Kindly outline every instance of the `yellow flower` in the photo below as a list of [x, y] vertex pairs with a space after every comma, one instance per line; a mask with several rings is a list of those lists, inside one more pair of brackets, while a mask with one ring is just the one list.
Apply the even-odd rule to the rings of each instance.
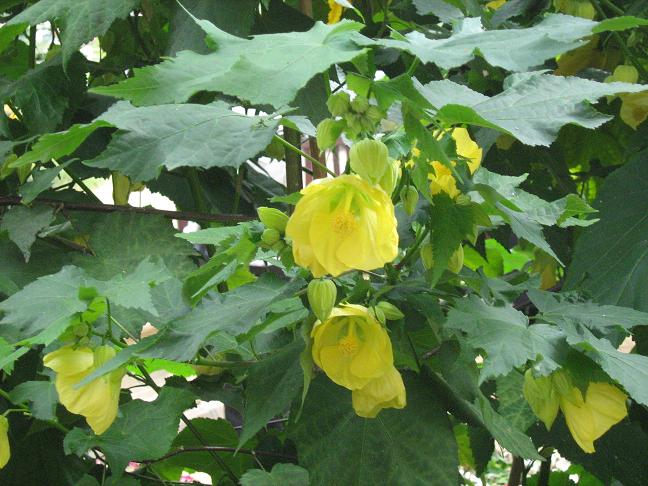
[[[338, 3], [334, 0], [328, 0], [329, 10], [327, 24], [334, 24], [340, 21], [342, 14], [343, 10], [343, 6]], [[353, 0], [349, 0], [350, 4]]]
[[[451, 136], [455, 142], [457, 154], [466, 160], [470, 173], [473, 174], [480, 166], [482, 155], [482, 150], [470, 137], [468, 131], [464, 128], [454, 128], [451, 133]], [[456, 185], [456, 181], [450, 168], [438, 161], [433, 161], [432, 166], [435, 173], [428, 176], [431, 181], [430, 188], [432, 194], [435, 195], [445, 191], [451, 198], [457, 197], [460, 193]], [[455, 160], [452, 165], [456, 165]]]
[[634, 129], [648, 118], [648, 92], [640, 92], [638, 93], [621, 94], [619, 96], [622, 101], [622, 105], [620, 111], [620, 117], [625, 123]]
[[[312, 353], [314, 361], [327, 375], [334, 382], [351, 390], [357, 390], [366, 386], [373, 380], [382, 377], [393, 369], [393, 355], [391, 343], [386, 331], [376, 319], [370, 315], [364, 306], [347, 304], [333, 309], [328, 319], [323, 322], [318, 321], [312, 330], [313, 344]], [[380, 385], [376, 384], [367, 393], [378, 396]]]
[[627, 415], [626, 401], [628, 396], [612, 384], [595, 382], [589, 383], [584, 398], [580, 389], [573, 385], [572, 379], [567, 372], [560, 370], [547, 377], [534, 378], [530, 369], [525, 375], [523, 394], [533, 411], [544, 423], [546, 427], [550, 429], [558, 413], [558, 407], [562, 411], [571, 434], [577, 444], [587, 453], [596, 452], [593, 443]]
[[393, 365], [388, 372], [382, 376], [372, 380], [362, 388], [352, 392], [352, 401], [353, 407], [357, 415], [366, 418], [375, 418], [382, 409], [387, 408], [403, 409], [406, 405], [406, 394], [404, 384], [401, 375]]
[[8, 462], [10, 458], [10, 446], [8, 438], [8, 430], [9, 426], [8, 419], [4, 416], [0, 415], [0, 469], [4, 468], [4, 467]]
[[286, 229], [286, 235], [292, 240], [294, 261], [299, 265], [310, 269], [316, 279], [328, 274], [335, 276], [354, 269], [363, 270], [371, 270], [382, 266], [396, 257], [398, 252], [398, 237], [393, 205], [390, 198], [381, 187], [371, 185], [356, 175], [343, 175], [333, 179], [320, 179], [301, 191], [303, 196], [296, 206], [295, 211], [289, 220]]
[[485, 5], [486, 8], [493, 10], [497, 10], [507, 2], [507, 0], [492, 0]]
[[594, 442], [604, 434], [614, 425], [623, 419], [627, 414], [626, 401], [628, 396], [612, 384], [605, 383], [590, 383], [584, 399], [580, 390], [574, 386], [568, 394], [560, 395], [560, 406], [571, 434], [578, 445], [587, 453], [595, 453]]
[[114, 371], [96, 379], [80, 388], [76, 386], [79, 382], [106, 362], [115, 356], [115, 350], [109, 346], [100, 346], [93, 350], [87, 347], [80, 347], [66, 346], [44, 356], [44, 365], [54, 370], [56, 374], [55, 386], [59, 396], [59, 400], [69, 412], [85, 416], [88, 424], [98, 436], [106, 431], [113, 422], [117, 415], [121, 380], [125, 372], [123, 368]]

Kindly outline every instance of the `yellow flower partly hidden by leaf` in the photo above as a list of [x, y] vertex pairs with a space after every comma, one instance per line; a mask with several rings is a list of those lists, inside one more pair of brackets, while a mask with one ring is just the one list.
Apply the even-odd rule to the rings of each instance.
[[[334, 0], [328, 0], [329, 10], [327, 24], [334, 24], [340, 21], [343, 11], [343, 6], [338, 3]], [[349, 0], [350, 4], [353, 0]]]
[[353, 407], [357, 415], [366, 418], [375, 418], [382, 409], [387, 408], [403, 409], [406, 405], [406, 394], [404, 384], [401, 376], [397, 369], [392, 366], [390, 370], [382, 376], [372, 380], [362, 388], [352, 392], [352, 401]]
[[286, 228], [286, 236], [292, 240], [294, 260], [297, 264], [310, 270], [316, 278], [329, 274], [336, 276], [351, 270], [370, 270], [380, 267], [396, 258], [398, 251], [398, 238], [394, 208], [390, 198], [381, 187], [371, 185], [356, 175], [343, 175], [333, 179], [319, 179], [302, 190], [303, 197], [298, 202]]
[[626, 124], [635, 129], [648, 118], [648, 92], [643, 92], [623, 94], [619, 96], [622, 101], [622, 105], [620, 111], [620, 117]]
[[[454, 128], [451, 133], [451, 136], [455, 142], [457, 154], [466, 160], [470, 173], [473, 174], [480, 166], [482, 155], [482, 150], [471, 138], [466, 128]], [[452, 198], [456, 198], [460, 193], [456, 185], [456, 181], [449, 167], [438, 161], [433, 161], [432, 166], [435, 173], [428, 176], [431, 181], [430, 188], [433, 195], [443, 192], [447, 193]], [[453, 161], [453, 165], [456, 165], [456, 161]]]
[[628, 396], [616, 387], [607, 383], [590, 383], [584, 398], [581, 391], [574, 386], [569, 394], [560, 396], [560, 406], [571, 434], [578, 445], [587, 453], [595, 453], [594, 442], [604, 434], [614, 425], [623, 419], [627, 414], [626, 401]]
[[95, 434], [99, 435], [106, 431], [117, 417], [121, 380], [126, 370], [121, 368], [96, 379], [80, 388], [75, 386], [83, 379], [115, 356], [115, 350], [109, 346], [100, 346], [94, 349], [83, 347], [66, 346], [44, 356], [44, 365], [50, 368], [56, 372], [55, 386], [59, 396], [59, 400], [68, 411], [76, 414], [83, 415]]
[[554, 7], [557, 11], [568, 15], [580, 17], [588, 19], [595, 19], [597, 11], [589, 0], [553, 0]]
[[10, 446], [8, 438], [8, 432], [9, 426], [8, 419], [4, 416], [0, 415], [0, 469], [2, 469], [8, 462], [10, 458]]
[[543, 421], [546, 427], [550, 430], [560, 407], [572, 436], [577, 444], [587, 453], [595, 453], [594, 442], [627, 415], [626, 401], [628, 396], [614, 385], [607, 383], [592, 382], [588, 384], [585, 397], [579, 388], [573, 384], [572, 380], [568, 373], [562, 370], [555, 372], [550, 376], [534, 378], [530, 369], [526, 372], [523, 393], [535, 414]]
[[492, 0], [485, 5], [486, 8], [492, 10], [497, 10], [507, 2], [507, 0]]
[[312, 353], [314, 361], [327, 375], [334, 382], [351, 390], [356, 390], [364, 387], [373, 380], [382, 377], [393, 368], [393, 351], [387, 332], [364, 306], [348, 304], [333, 309], [328, 319], [322, 322], [318, 320], [312, 331], [313, 344]]

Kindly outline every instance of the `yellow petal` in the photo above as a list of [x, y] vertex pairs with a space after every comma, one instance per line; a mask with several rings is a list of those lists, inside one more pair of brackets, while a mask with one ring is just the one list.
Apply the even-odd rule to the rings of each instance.
[[8, 419], [4, 416], [0, 415], [0, 469], [2, 469], [8, 462], [10, 458], [10, 446], [8, 438], [8, 430], [9, 426]]
[[94, 353], [89, 347], [83, 347], [74, 349], [72, 346], [66, 346], [44, 356], [44, 365], [52, 369], [58, 374], [76, 374], [87, 369], [91, 368], [94, 362]]
[[620, 111], [620, 117], [627, 125], [635, 129], [648, 118], [648, 92], [640, 92], [638, 93], [625, 94], [619, 95], [622, 101], [622, 105]]
[[615, 386], [607, 383], [590, 383], [586, 395], [585, 403], [592, 411], [595, 423], [595, 434], [597, 439], [604, 434], [614, 425], [627, 416], [627, 408], [626, 403], [628, 396]]
[[451, 136], [455, 141], [457, 154], [467, 160], [467, 164], [470, 172], [472, 174], [479, 168], [483, 152], [476, 142], [472, 140], [467, 129], [459, 127], [453, 129]]
[[366, 386], [358, 390], [352, 391], [352, 401], [353, 407], [357, 415], [367, 418], [375, 418], [382, 409], [387, 408], [403, 409], [406, 405], [406, 393], [402, 378], [400, 374], [392, 365], [385, 375], [370, 381]]
[[584, 452], [591, 453], [595, 451], [593, 443], [596, 438], [596, 429], [594, 417], [591, 409], [586, 406], [581, 391], [575, 387], [567, 395], [561, 395], [560, 402], [560, 407], [565, 417], [566, 422], [571, 434], [575, 441], [581, 448]]
[[545, 427], [549, 430], [552, 426], [559, 411], [560, 402], [558, 395], [553, 386], [551, 376], [538, 377], [534, 377], [531, 370], [526, 370], [523, 388], [523, 395], [536, 416], [544, 423]]

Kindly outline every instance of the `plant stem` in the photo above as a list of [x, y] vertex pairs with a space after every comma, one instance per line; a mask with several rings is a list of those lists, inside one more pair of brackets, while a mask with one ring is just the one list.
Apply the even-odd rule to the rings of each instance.
[[288, 193], [299, 192], [302, 187], [302, 179], [301, 168], [302, 166], [301, 157], [305, 155], [298, 146], [301, 142], [301, 137], [299, 132], [288, 127], [284, 127], [284, 133], [285, 139], [275, 135], [275, 138], [287, 148], [290, 150], [285, 153], [286, 169], [286, 184]]
[[35, 68], [36, 62], [35, 64], [36, 52], [36, 37], [37, 27], [38, 26], [34, 25], [30, 27], [29, 34], [29, 53], [28, 64], [30, 69]]
[[240, 202], [242, 187], [242, 183], [245, 176], [246, 166], [242, 165], [243, 166], [239, 167], [235, 182], [235, 195], [232, 210], [233, 214], [234, 213], [238, 212]]
[[620, 8], [609, 0], [601, 0], [601, 2], [605, 5], [611, 10], [618, 15], [622, 15], [621, 16], [625, 15], [625, 14], [624, 10]]
[[[238, 478], [229, 466], [214, 450], [208, 450], [210, 454], [215, 461], [226, 473], [235, 484], [238, 484]], [[183, 412], [181, 419], [188, 429], [198, 440], [202, 444], [209, 447], [208, 443]], [[142, 366], [138, 364], [138, 368], [147, 384], [158, 394], [161, 392], [161, 388], [156, 383], [146, 369]]]
[[430, 229], [426, 227], [418, 234], [414, 243], [408, 250], [402, 260], [396, 265], [396, 269], [400, 270], [411, 261], [414, 257], [420, 246], [423, 242], [425, 238], [429, 235]]
[[217, 367], [224, 368], [233, 368], [241, 366], [250, 366], [256, 363], [255, 361], [218, 361], [199, 358], [195, 360], [195, 364], [203, 366]]
[[209, 210], [200, 182], [197, 169], [194, 167], [189, 167], [186, 171], [187, 180], [190, 186], [191, 193], [197, 208], [199, 212], [208, 214]]
[[507, 486], [521, 486], [522, 475], [524, 471], [524, 460], [518, 456], [514, 456], [509, 476], [507, 483]]
[[[336, 174], [323, 164], [317, 159], [306, 153], [288, 141], [281, 137], [275, 134], [275, 139], [282, 144], [287, 148], [292, 151], [296, 154], [302, 156], [311, 162], [316, 166], [325, 171], [332, 176], [336, 176]], [[292, 129], [286, 128], [287, 131]], [[288, 159], [288, 152], [286, 156]], [[295, 190], [290, 192], [296, 192]], [[300, 186], [301, 189], [301, 183]]]
[[196, 452], [207, 452], [211, 451], [220, 452], [228, 452], [271, 457], [289, 460], [295, 460], [296, 457], [274, 452], [248, 449], [237, 449], [236, 447], [214, 446], [205, 446], [203, 447], [182, 447], [159, 458], [148, 460], [136, 460], [136, 462], [143, 464], [152, 464], [183, 453]]

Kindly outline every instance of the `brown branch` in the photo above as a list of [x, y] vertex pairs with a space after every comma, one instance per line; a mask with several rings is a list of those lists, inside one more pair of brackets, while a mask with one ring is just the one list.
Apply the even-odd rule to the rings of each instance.
[[[44, 198], [38, 198], [34, 201], [68, 210], [99, 212], [109, 213], [114, 212], [122, 212], [153, 215], [157, 215], [172, 219], [191, 221], [243, 222], [255, 219], [253, 216], [238, 214], [208, 214], [186, 211], [175, 211], [163, 210], [152, 208], [143, 208], [127, 206], [120, 206], [108, 204], [98, 204], [76, 203]], [[9, 206], [21, 203], [22, 197], [0, 196], [0, 206]]]
[[293, 461], [297, 459], [296, 457], [284, 454], [267, 451], [260, 451], [249, 449], [237, 449], [236, 447], [216, 446], [204, 446], [200, 447], [182, 447], [163, 456], [157, 459], [141, 460], [133, 461], [142, 464], [150, 464], [158, 462], [183, 453], [196, 452], [227, 452], [263, 456], [289, 460]]

